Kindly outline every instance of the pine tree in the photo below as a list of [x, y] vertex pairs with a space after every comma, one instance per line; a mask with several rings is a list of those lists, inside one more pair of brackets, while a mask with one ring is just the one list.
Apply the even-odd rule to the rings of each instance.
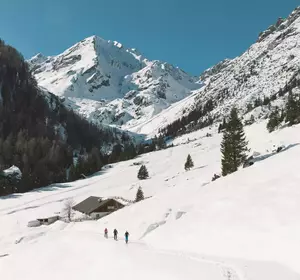
[[141, 187], [139, 187], [136, 194], [136, 198], [135, 201], [138, 202], [142, 200], [144, 200], [144, 195], [143, 191]]
[[148, 178], [149, 176], [147, 169], [145, 165], [142, 165], [139, 170], [138, 173], [137, 177], [139, 178], [137, 179], [143, 180]]
[[225, 130], [223, 134], [223, 139], [221, 144], [222, 162], [222, 175], [225, 176], [236, 171], [241, 164], [246, 160], [247, 144], [246, 138], [244, 133], [243, 126], [241, 121], [238, 117], [237, 109], [233, 108], [231, 111], [228, 123]]
[[184, 167], [186, 171], [192, 169], [190, 168], [194, 167], [194, 164], [190, 155], [191, 154], [188, 154]]
[[167, 148], [166, 147], [166, 145], [163, 135], [160, 135], [157, 139], [157, 147], [159, 150]]
[[219, 125], [218, 129], [218, 133], [219, 133], [224, 129], [226, 128], [227, 122], [226, 124], [226, 120], [224, 117], [223, 120], [222, 124]]
[[270, 98], [265, 96], [263, 101], [263, 105], [268, 105], [270, 102]]
[[298, 123], [300, 120], [300, 103], [293, 94], [292, 91], [290, 91], [288, 96], [288, 100], [286, 104], [286, 122], [288, 122], [290, 126], [291, 125]]
[[271, 112], [269, 120], [267, 124], [267, 128], [269, 132], [271, 132], [275, 130], [279, 125], [281, 121], [281, 117], [279, 113], [278, 107], [277, 106], [273, 112]]

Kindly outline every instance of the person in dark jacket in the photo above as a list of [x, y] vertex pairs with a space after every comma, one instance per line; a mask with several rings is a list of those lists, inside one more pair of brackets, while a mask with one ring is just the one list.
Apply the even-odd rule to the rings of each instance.
[[114, 240], [118, 240], [117, 239], [118, 232], [117, 229], [114, 229], [113, 233], [114, 235]]
[[125, 233], [125, 241], [127, 245], [128, 242], [129, 234], [127, 230]]

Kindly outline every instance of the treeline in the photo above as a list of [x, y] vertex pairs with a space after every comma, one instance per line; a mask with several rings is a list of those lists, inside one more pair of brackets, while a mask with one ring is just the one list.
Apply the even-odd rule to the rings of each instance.
[[186, 133], [203, 128], [212, 124], [213, 124], [213, 117], [208, 114], [216, 107], [216, 105], [211, 98], [203, 105], [197, 104], [194, 109], [189, 112], [186, 116], [183, 116], [179, 119], [175, 121], [159, 131], [163, 136], [168, 137], [174, 137], [179, 136]]
[[[23, 174], [22, 179], [17, 185], [6, 179], [0, 179], [0, 196], [16, 192], [25, 192], [40, 187], [59, 182], [63, 182], [79, 178], [83, 172], [88, 175], [98, 170], [109, 161], [108, 157], [101, 153], [100, 149], [105, 146], [118, 143], [125, 144], [131, 143], [127, 134], [119, 135], [113, 130], [102, 129], [90, 123], [74, 113], [66, 109], [57, 97], [49, 93], [41, 92], [23, 57], [17, 50], [0, 40], [0, 171], [15, 165], [19, 167]], [[79, 152], [78, 166], [73, 160], [73, 156]], [[111, 158], [110, 161], [119, 160]]]
[[[218, 91], [217, 97], [214, 100], [210, 99], [206, 101], [204, 105], [200, 104], [201, 100], [198, 100], [196, 104], [188, 114], [176, 120], [164, 128], [160, 130], [160, 133], [166, 137], [176, 137], [181, 135], [187, 133], [201, 129], [208, 126], [212, 125], [218, 116], [213, 116], [210, 112], [218, 106], [217, 102], [224, 99], [226, 95], [229, 95], [228, 89], [226, 88]], [[269, 96], [257, 97], [252, 101], [246, 104], [246, 108], [245, 112], [248, 113], [254, 109], [263, 106], [267, 106], [271, 109], [272, 102], [292, 91], [295, 87], [296, 88], [300, 86], [300, 80], [299, 78], [300, 70], [294, 73], [294, 74], [287, 82], [278, 92], [273, 94]], [[252, 114], [251, 118], [244, 123], [245, 125], [249, 125], [255, 122], [254, 116]], [[222, 123], [218, 131], [220, 131], [226, 127]], [[202, 94], [203, 97], [209, 91], [205, 89]], [[207, 89], [210, 88], [208, 84]], [[235, 95], [233, 92], [232, 94], [234, 97]]]
[[275, 107], [270, 114], [268, 123], [267, 124], [267, 128], [269, 132], [271, 132], [278, 128], [283, 121], [289, 125], [292, 125], [300, 123], [300, 95], [293, 94], [293, 93], [294, 92], [290, 91], [284, 108], [280, 110], [278, 107]]

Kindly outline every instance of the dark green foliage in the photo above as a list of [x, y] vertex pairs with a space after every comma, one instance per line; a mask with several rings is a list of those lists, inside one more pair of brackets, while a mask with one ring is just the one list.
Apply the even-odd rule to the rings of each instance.
[[156, 136], [149, 141], [150, 142], [139, 144], [136, 148], [137, 155], [138, 155], [155, 151], [157, 150], [166, 149], [167, 147], [164, 136], [163, 135], [161, 131], [159, 131], [160, 135], [158, 137]]
[[286, 115], [286, 122], [290, 125], [296, 124], [300, 122], [300, 101], [298, 96], [295, 96], [290, 90], [288, 97], [288, 98], [285, 109]]
[[265, 96], [263, 101], [263, 105], [267, 105], [270, 104], [270, 100], [271, 102], [270, 98]]
[[261, 98], [257, 97], [259, 98], [256, 98], [254, 101], [254, 103], [253, 107], [255, 108], [263, 105], [263, 100], [262, 102]]
[[120, 155], [120, 161], [129, 160], [135, 158], [137, 155], [136, 147], [131, 143], [127, 144], [125, 144], [124, 148]]
[[278, 94], [279, 98], [280, 97], [284, 96], [285, 92], [280, 88]]
[[117, 144], [115, 145], [114, 145], [111, 153], [108, 160], [109, 163], [118, 162], [120, 159], [121, 154], [123, 150], [123, 148], [121, 144]]
[[144, 195], [143, 191], [141, 187], [139, 187], [136, 194], [136, 198], [135, 201], [138, 202], [144, 200]]
[[279, 109], [278, 111], [278, 107], [277, 106], [273, 112], [271, 112], [268, 123], [267, 124], [267, 128], [269, 132], [271, 132], [275, 130], [280, 124], [282, 120], [280, 114]]
[[93, 147], [90, 153], [84, 153], [79, 155], [76, 163], [71, 165], [69, 172], [69, 180], [73, 181], [81, 178], [84, 177], [91, 175], [97, 171], [100, 171], [103, 166], [103, 163], [104, 159], [98, 148]]
[[194, 109], [189, 112], [186, 116], [184, 116], [165, 127], [161, 132], [165, 137], [169, 136], [174, 137], [181, 135], [185, 133], [200, 129], [208, 126], [213, 123], [213, 118], [209, 114], [216, 106], [213, 100], [210, 99], [203, 105], [200, 103], [197, 104]]
[[247, 112], [249, 112], [253, 110], [253, 106], [252, 103], [248, 103], [247, 106]]
[[241, 164], [246, 160], [247, 144], [246, 138], [244, 133], [243, 126], [241, 121], [238, 117], [237, 108], [232, 108], [229, 119], [225, 130], [223, 134], [223, 139], [221, 144], [222, 162], [222, 175], [225, 176], [236, 171]]
[[226, 120], [227, 119], [223, 118], [223, 122], [219, 125], [218, 129], [218, 133], [222, 132], [226, 127], [227, 123], [226, 124]]
[[166, 144], [164, 138], [164, 137], [165, 136], [161, 135], [157, 138], [156, 145], [157, 149], [159, 150], [164, 149], [166, 148]]
[[285, 92], [287, 89], [291, 89], [289, 91], [288, 99], [285, 105], [285, 108], [280, 110], [276, 107], [274, 111], [271, 112], [267, 126], [268, 131], [271, 132], [278, 128], [279, 125], [284, 121], [288, 123], [288, 125], [292, 125], [300, 123], [300, 99], [299, 95], [297, 95], [293, 94], [291, 88], [299, 84], [298, 80], [293, 79], [292, 82], [286, 85], [283, 91]]
[[1, 87], [0, 94], [0, 171], [15, 165], [20, 168], [23, 175], [21, 181], [17, 184], [12, 184], [3, 179], [0, 183], [0, 196], [16, 192], [25, 192], [40, 187], [59, 182], [65, 182], [71, 178], [77, 178], [78, 168], [73, 166], [73, 151], [83, 149], [86, 156], [83, 164], [79, 165], [86, 174], [90, 174], [101, 169], [103, 164], [100, 149], [102, 145], [117, 142], [116, 132], [112, 130], [102, 130], [65, 108], [60, 99], [52, 94], [40, 91], [35, 80], [29, 70], [27, 64], [22, 56], [17, 50], [0, 40], [0, 83]]
[[142, 165], [139, 170], [138, 172], [138, 176], [137, 174], [138, 179], [143, 180], [148, 178], [149, 176], [148, 171], [145, 165]]
[[184, 165], [184, 167], [186, 171], [191, 169], [193, 166], [194, 168], [194, 164], [190, 155], [189, 153], [186, 160], [186, 161]]
[[0, 172], [0, 180], [1, 192], [4, 194], [13, 193], [17, 191], [19, 182], [20, 182], [21, 178], [22, 177], [18, 175], [20, 174], [10, 174], [8, 175], [3, 173], [5, 172], [1, 171]]
[[271, 94], [270, 101], [275, 101], [277, 98], [277, 94], [276, 93], [272, 95]]

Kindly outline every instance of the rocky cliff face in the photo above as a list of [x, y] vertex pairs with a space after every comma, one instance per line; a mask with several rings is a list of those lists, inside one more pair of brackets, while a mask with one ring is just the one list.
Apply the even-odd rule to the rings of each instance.
[[177, 101], [181, 100], [189, 95], [190, 91], [202, 87], [197, 78], [190, 76], [183, 71], [169, 64], [158, 61], [149, 61], [134, 49], [127, 49], [117, 42], [104, 40], [94, 36], [81, 41], [58, 56], [46, 57], [40, 54], [29, 60], [30, 66], [40, 86], [61, 97], [66, 104], [93, 122], [98, 123], [114, 125], [129, 129], [148, 120]]
[[[293, 80], [297, 78], [299, 72], [300, 52], [300, 8], [298, 8], [286, 19], [280, 19], [266, 31], [260, 34], [258, 41], [239, 57], [231, 60], [226, 60], [205, 72], [200, 78], [205, 85], [199, 92], [196, 98], [199, 102], [203, 102], [210, 97], [214, 102], [214, 109], [211, 113], [216, 117], [226, 115], [232, 105], [237, 106], [243, 114], [254, 114], [258, 117], [265, 117], [268, 113], [271, 106], [281, 106], [285, 98], [284, 94], [280, 94]], [[263, 100], [270, 97], [272, 103], [259, 106], [254, 106], [255, 100], [259, 99]], [[252, 111], [253, 107], [257, 107], [256, 112]]]
[[[151, 120], [144, 126], [139, 128], [139, 132], [144, 133], [151, 133], [155, 134], [160, 129], [188, 114], [204, 108], [205, 104], [210, 104], [209, 112], [201, 117], [199, 121], [205, 122], [210, 118], [218, 121], [226, 117], [233, 106], [237, 107], [245, 122], [249, 121], [252, 122], [267, 117], [275, 106], [283, 107], [290, 91], [299, 95], [300, 75], [300, 8], [296, 8], [287, 19], [280, 19], [266, 31], [261, 33], [257, 41], [247, 50], [242, 55], [231, 60], [227, 59], [207, 70], [200, 76], [200, 82], [204, 85], [201, 89], [193, 91], [191, 95], [166, 111], [161, 113]], [[192, 122], [196, 121], [193, 117]]]
[[227, 115], [232, 106], [236, 106], [245, 119], [251, 121], [267, 117], [274, 106], [282, 107], [286, 99], [286, 93], [290, 91], [298, 92], [298, 82], [300, 59], [300, 8], [296, 8], [287, 19], [279, 18], [276, 23], [260, 34], [258, 40], [240, 56], [233, 59], [226, 59], [202, 73], [198, 78], [192, 77], [181, 70], [167, 63], [148, 60], [135, 50], [124, 48], [120, 43], [104, 40], [98, 37], [90, 37], [78, 43], [60, 55], [52, 57], [45, 57], [38, 55], [29, 61], [39, 84], [48, 90], [62, 97], [66, 105], [83, 115], [93, 122], [117, 126], [138, 133], [154, 135], [162, 128], [195, 110], [209, 102], [209, 112], [202, 119], [211, 118], [215, 120], [220, 120]]

